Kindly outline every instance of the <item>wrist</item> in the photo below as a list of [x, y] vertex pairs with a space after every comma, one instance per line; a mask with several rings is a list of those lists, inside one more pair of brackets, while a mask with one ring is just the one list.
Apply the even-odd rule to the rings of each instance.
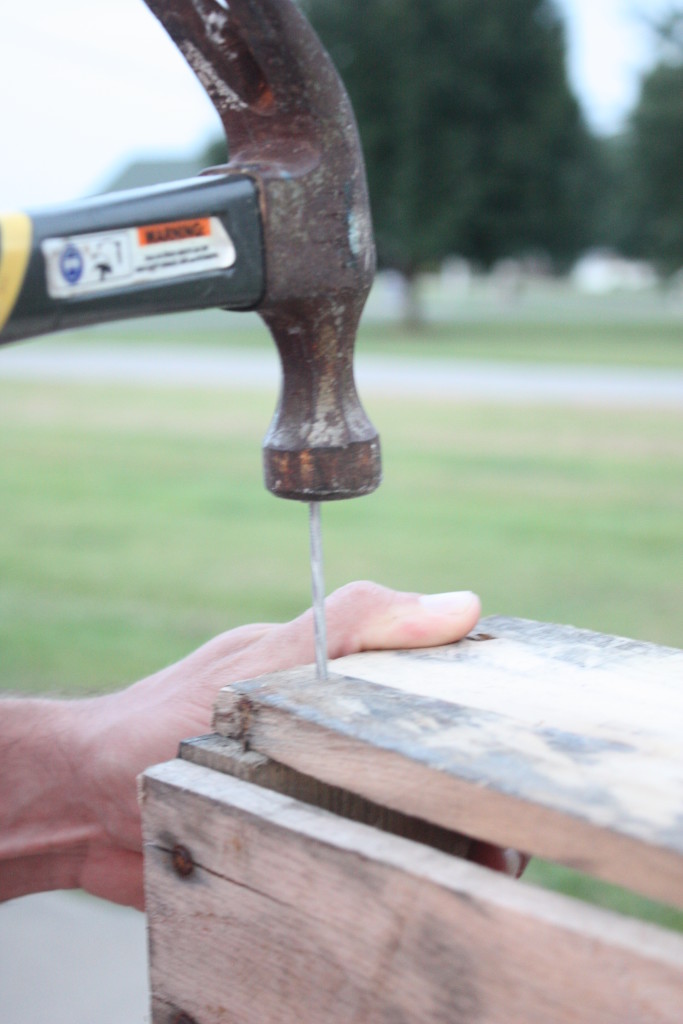
[[85, 721], [89, 714], [88, 701], [27, 700], [2, 701], [3, 728], [0, 743], [2, 782], [0, 788], [0, 899], [48, 889], [78, 887], [89, 850], [100, 834], [101, 829], [87, 796], [83, 767], [85, 763]]
[[103, 844], [138, 851], [141, 847], [141, 832], [137, 799], [137, 776], [144, 766], [137, 766], [134, 750], [137, 728], [148, 729], [148, 724], [141, 725], [129, 708], [131, 688], [83, 702], [78, 710], [80, 735], [77, 744], [84, 768], [81, 772], [82, 802], [91, 820], [96, 823]]

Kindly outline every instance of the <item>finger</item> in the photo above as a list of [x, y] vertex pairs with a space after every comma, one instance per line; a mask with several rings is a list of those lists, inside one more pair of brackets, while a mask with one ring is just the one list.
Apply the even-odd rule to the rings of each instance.
[[513, 878], [519, 878], [523, 873], [529, 861], [529, 856], [513, 848], [502, 848], [486, 842], [475, 840], [471, 844], [467, 854], [467, 859], [476, 863], [505, 874]]
[[[424, 595], [394, 591], [371, 582], [355, 582], [333, 593], [326, 601], [328, 656], [333, 659], [362, 651], [397, 648], [434, 646], [455, 641], [467, 634], [475, 625], [480, 613], [480, 600], [469, 591], [434, 595]], [[259, 660], [268, 664], [262, 672], [311, 663], [314, 659], [313, 613], [309, 610], [294, 621], [267, 632], [257, 644]]]
[[141, 852], [112, 846], [96, 846], [89, 851], [80, 873], [80, 884], [83, 889], [95, 896], [138, 909], [144, 909], [143, 871], [143, 860]]
[[477, 622], [481, 609], [479, 598], [469, 590], [427, 595], [393, 591], [373, 583], [357, 583], [338, 591], [330, 597], [327, 608], [330, 657], [334, 658], [361, 651], [398, 648], [430, 647], [457, 641], [467, 634]]

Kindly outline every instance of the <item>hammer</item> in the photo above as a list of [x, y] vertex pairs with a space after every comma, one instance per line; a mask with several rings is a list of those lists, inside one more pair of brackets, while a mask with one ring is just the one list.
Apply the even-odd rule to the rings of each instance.
[[265, 485], [275, 495], [309, 503], [317, 669], [321, 678], [327, 677], [319, 503], [373, 492], [382, 478], [379, 439], [358, 398], [353, 375], [353, 353], [358, 323], [374, 275], [375, 255], [363, 159], [353, 112], [343, 85], [313, 29], [290, 0], [145, 0], [195, 72], [221, 118], [229, 144], [230, 163], [183, 182], [86, 199], [64, 208], [0, 215], [0, 344], [81, 325], [167, 312], [215, 307], [259, 311], [278, 347], [282, 370], [280, 398], [262, 447]]

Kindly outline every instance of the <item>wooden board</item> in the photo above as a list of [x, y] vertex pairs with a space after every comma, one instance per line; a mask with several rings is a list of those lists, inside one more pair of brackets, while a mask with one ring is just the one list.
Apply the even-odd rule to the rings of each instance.
[[555, 860], [671, 904], [683, 906], [683, 652], [563, 627], [495, 617], [484, 620], [468, 640], [442, 648], [357, 655], [334, 662], [328, 685], [319, 684], [311, 667], [234, 684], [221, 692], [216, 705], [216, 730], [302, 773], [359, 794], [372, 801], [452, 830]]
[[471, 843], [468, 838], [413, 816], [409, 816], [373, 802], [335, 786], [330, 786], [310, 776], [306, 776], [255, 751], [245, 751], [241, 743], [216, 734], [212, 734], [182, 741], [178, 755], [183, 759], [296, 798], [308, 804], [331, 811], [339, 816], [368, 824], [383, 831], [402, 836], [458, 856], [466, 856]]
[[[201, 1024], [509, 1024], [679, 1024], [683, 1002], [683, 938], [548, 893], [536, 892], [472, 864], [200, 766], [179, 760], [148, 770], [142, 781], [142, 798], [154, 1024], [174, 1024], [182, 1015]], [[181, 876], [173, 868], [172, 849], [185, 846], [194, 869]]]

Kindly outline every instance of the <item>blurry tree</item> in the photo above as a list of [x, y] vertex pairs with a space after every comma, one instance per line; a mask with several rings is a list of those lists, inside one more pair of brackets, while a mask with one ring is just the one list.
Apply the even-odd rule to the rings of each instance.
[[639, 100], [632, 116], [627, 144], [629, 148], [624, 205], [630, 207], [631, 219], [623, 246], [631, 253], [653, 259], [665, 273], [683, 267], [683, 14], [677, 11], [656, 27], [660, 40], [660, 61], [643, 81]]
[[634, 224], [632, 175], [632, 137], [630, 132], [623, 131], [616, 134], [597, 138], [594, 144], [597, 152], [595, 188], [602, 199], [594, 213], [593, 234], [592, 242], [598, 247], [627, 252], [631, 247]]
[[458, 253], [487, 266], [502, 257], [541, 250], [560, 262], [571, 260], [588, 239], [596, 153], [566, 78], [564, 28], [551, 0], [366, 0], [361, 5], [342, 0], [302, 0], [302, 5], [334, 59], [352, 99], [364, 145], [380, 263], [400, 270], [407, 278], [450, 253]]
[[201, 154], [200, 161], [202, 168], [209, 168], [227, 163], [228, 159], [228, 152], [227, 141], [223, 135], [210, 141]]

